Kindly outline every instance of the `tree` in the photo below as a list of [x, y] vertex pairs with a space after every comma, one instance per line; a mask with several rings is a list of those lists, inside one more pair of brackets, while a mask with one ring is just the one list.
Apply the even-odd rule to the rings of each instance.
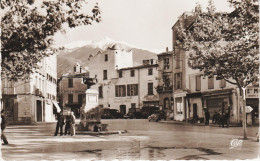
[[1, 34], [2, 74], [9, 79], [16, 80], [26, 78], [37, 68], [37, 63], [44, 57], [54, 53], [58, 50], [53, 45], [53, 35], [59, 31], [65, 32], [65, 24], [72, 28], [82, 25], [90, 25], [94, 22], [101, 22], [100, 11], [97, 4], [92, 7], [90, 13], [87, 13], [86, 7], [89, 5], [83, 0], [48, 0], [44, 1], [24, 0], [1, 0]]
[[188, 26], [180, 25], [178, 29], [178, 35], [179, 39], [178, 44], [182, 46], [186, 50], [190, 52], [188, 59], [188, 65], [193, 69], [198, 69], [204, 72], [204, 75], [211, 77], [215, 75], [217, 79], [223, 79], [232, 84], [236, 85], [242, 93], [243, 99], [243, 119], [244, 139], [247, 139], [245, 103], [245, 88], [251, 83], [258, 80], [259, 70], [259, 6], [257, 0], [229, 0], [229, 2], [234, 9], [234, 11], [230, 13], [217, 13], [213, 4], [210, 0], [206, 12], [203, 12], [199, 4], [194, 11], [183, 16], [183, 20], [188, 19], [192, 19], [192, 24]]

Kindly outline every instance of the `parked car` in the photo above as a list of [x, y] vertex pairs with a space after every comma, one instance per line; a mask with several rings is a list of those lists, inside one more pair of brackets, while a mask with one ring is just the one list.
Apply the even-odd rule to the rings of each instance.
[[164, 111], [159, 110], [155, 110], [153, 114], [148, 117], [148, 120], [151, 121], [156, 121], [156, 122], [162, 119], [166, 119], [166, 117]]
[[151, 106], [144, 106], [144, 108], [143, 106], [141, 110], [142, 118], [147, 119], [149, 115], [150, 116], [153, 112], [154, 114], [154, 111], [159, 110], [159, 107]]
[[115, 119], [122, 118], [123, 117], [121, 113], [116, 109], [104, 108], [102, 108], [101, 111], [101, 119]]
[[154, 121], [158, 122], [160, 119], [159, 113], [154, 113], [148, 117], [148, 118], [149, 123], [150, 121]]
[[127, 114], [125, 115], [124, 116], [125, 119], [130, 118], [131, 119], [135, 118], [138, 119], [142, 118], [142, 116], [140, 108], [130, 108]]
[[122, 113], [121, 114], [119, 110], [115, 109], [110, 109], [110, 113], [113, 117], [114, 118], [116, 119], [123, 118], [123, 114]]

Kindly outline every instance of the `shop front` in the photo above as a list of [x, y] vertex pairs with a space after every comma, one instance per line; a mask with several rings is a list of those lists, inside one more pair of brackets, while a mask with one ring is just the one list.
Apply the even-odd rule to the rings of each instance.
[[248, 112], [247, 115], [247, 123], [250, 125], [255, 125], [259, 124], [259, 99], [258, 97], [259, 87], [249, 86], [251, 87], [247, 87], [246, 94], [246, 106], [250, 106], [252, 109], [252, 111]]
[[185, 115], [186, 117], [186, 96], [187, 92], [181, 92], [177, 93], [174, 93], [174, 120], [178, 121], [182, 121], [186, 120]]
[[219, 90], [203, 92], [202, 95], [202, 102], [203, 112], [205, 108], [206, 110], [207, 108], [210, 114], [210, 120], [212, 120], [213, 115], [217, 113], [219, 113], [222, 115], [228, 111], [229, 109], [230, 111], [230, 120], [231, 124], [233, 122], [235, 123], [237, 119], [236, 118], [237, 109], [234, 103], [236, 100], [234, 96], [235, 94], [234, 95], [235, 90], [231, 89], [222, 89], [224, 90]]

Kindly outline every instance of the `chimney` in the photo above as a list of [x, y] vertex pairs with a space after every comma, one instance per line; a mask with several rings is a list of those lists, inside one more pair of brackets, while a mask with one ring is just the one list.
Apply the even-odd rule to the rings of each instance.
[[168, 47], [166, 47], [166, 52], [168, 52]]

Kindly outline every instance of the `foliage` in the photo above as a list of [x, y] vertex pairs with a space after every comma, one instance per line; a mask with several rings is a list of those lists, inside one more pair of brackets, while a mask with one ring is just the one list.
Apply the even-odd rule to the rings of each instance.
[[25, 78], [37, 68], [37, 63], [44, 57], [54, 53], [57, 49], [53, 48], [53, 35], [59, 31], [65, 32], [64, 27], [67, 25], [72, 28], [82, 25], [90, 25], [94, 22], [101, 22], [100, 12], [97, 4], [92, 7], [90, 13], [86, 13], [85, 7], [90, 5], [88, 3], [82, 0], [50, 0], [46, 1], [22, 0], [1, 0], [1, 7], [2, 11], [1, 18], [1, 43], [2, 65], [2, 73], [10, 79], [16, 80], [20, 78]]
[[237, 85], [240, 89], [245, 87], [254, 81], [257, 80], [259, 72], [259, 29], [259, 6], [257, 0], [229, 0], [230, 4], [234, 7], [234, 11], [231, 13], [217, 13], [211, 0], [205, 13], [198, 4], [194, 12], [187, 13], [181, 18], [183, 22], [188, 19], [192, 19], [192, 24], [188, 26], [181, 24], [178, 29], [179, 30], [178, 34], [179, 40], [178, 45], [182, 45], [182, 47], [190, 52], [188, 59], [189, 66], [193, 69], [198, 69], [204, 72], [204, 75], [211, 77], [216, 74], [217, 79], [224, 79], [230, 83]]

